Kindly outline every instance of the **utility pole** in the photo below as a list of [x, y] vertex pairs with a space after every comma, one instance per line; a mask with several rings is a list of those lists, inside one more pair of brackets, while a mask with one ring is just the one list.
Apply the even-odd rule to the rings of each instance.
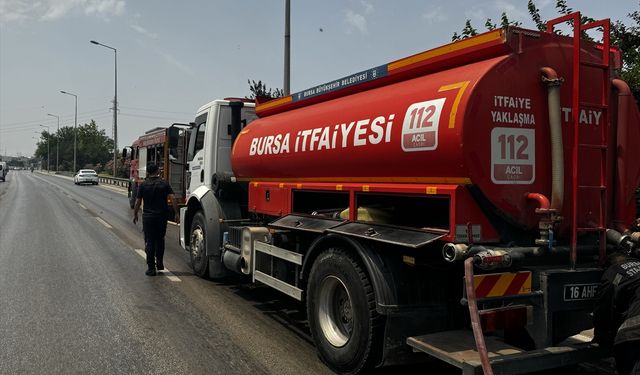
[[47, 115], [49, 116], [56, 117], [57, 119], [57, 128], [56, 137], [57, 141], [56, 150], [56, 173], [60, 172], [59, 171], [59, 142], [60, 138], [59, 131], [59, 116], [57, 115], [52, 114], [48, 113]]
[[50, 170], [50, 139], [51, 133], [50, 135], [50, 130], [49, 126], [47, 126], [40, 124], [41, 127], [47, 128], [47, 171], [49, 174]]
[[117, 148], [118, 150], [117, 141], [117, 115], [118, 111], [117, 88], [117, 49], [93, 40], [91, 40], [90, 43], [104, 47], [110, 49], [114, 51], [114, 61], [115, 63], [114, 68], [115, 78], [114, 83], [115, 91], [114, 89], [113, 112], [113, 135], [114, 141], [113, 156], [113, 177], [116, 178], [117, 164]]
[[76, 169], [77, 149], [77, 132], [76, 128], [77, 124], [77, 95], [69, 92], [63, 91], [59, 91], [63, 94], [66, 94], [74, 97], [75, 99], [75, 106], [74, 127], [74, 148], [73, 171], [74, 175], [77, 171]]
[[285, 0], [285, 22], [284, 45], [284, 76], [283, 91], [285, 96], [288, 96], [290, 93], [290, 0]]

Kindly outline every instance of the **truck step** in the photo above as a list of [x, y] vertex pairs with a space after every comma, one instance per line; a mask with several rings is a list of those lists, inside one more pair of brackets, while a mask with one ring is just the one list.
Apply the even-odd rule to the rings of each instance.
[[[484, 336], [494, 374], [520, 374], [543, 370], [590, 361], [594, 361], [604, 356], [604, 352], [598, 345], [576, 340], [563, 342], [562, 346], [550, 347], [529, 351], [524, 350], [507, 344], [499, 338], [494, 336]], [[471, 331], [463, 330], [454, 330], [407, 338], [407, 344], [417, 352], [423, 352], [446, 362], [462, 370], [463, 375], [482, 374], [480, 356], [476, 350], [475, 340]]]

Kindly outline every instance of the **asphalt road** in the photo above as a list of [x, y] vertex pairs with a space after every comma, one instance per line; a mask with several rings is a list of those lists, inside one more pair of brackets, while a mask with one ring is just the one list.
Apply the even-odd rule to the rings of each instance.
[[[327, 374], [331, 373], [317, 358], [306, 326], [304, 306], [270, 289], [241, 282], [218, 283], [194, 277], [187, 262], [188, 255], [179, 247], [177, 226], [168, 227], [165, 265], [169, 271], [155, 277], [146, 277], [141, 224], [133, 225], [125, 192], [109, 186], [75, 186], [70, 178], [14, 170], [0, 186], [0, 374]], [[378, 374], [456, 374], [460, 372], [437, 363], [379, 369]], [[563, 374], [602, 373], [581, 368], [571, 368], [546, 373]]]
[[272, 293], [263, 294], [264, 288], [219, 284], [193, 276], [177, 243], [177, 228], [169, 225], [167, 254], [164, 261], [171, 274], [158, 277], [146, 277], [144, 258], [134, 249], [143, 249], [141, 226], [133, 225], [126, 196], [101, 186], [75, 186], [71, 180], [24, 171], [16, 171], [9, 174], [6, 182], [0, 184], [0, 374], [134, 374], [325, 374], [329, 372], [318, 359], [306, 335], [299, 332], [281, 305], [274, 311]]

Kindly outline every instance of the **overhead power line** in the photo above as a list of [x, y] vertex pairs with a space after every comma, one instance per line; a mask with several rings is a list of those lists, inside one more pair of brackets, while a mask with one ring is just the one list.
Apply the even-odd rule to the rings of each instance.
[[[37, 123], [45, 123], [45, 122], [49, 123], [55, 120], [52, 120], [48, 117], [43, 119], [29, 120], [20, 122], [8, 123], [4, 123], [0, 125], [1, 128], [7, 128], [9, 127], [23, 125]], [[96, 109], [83, 112], [79, 112], [78, 115], [84, 117], [92, 115], [92, 114], [109, 113], [107, 109], [103, 108], [99, 108], [101, 109]], [[73, 113], [69, 115], [60, 115], [60, 121], [69, 121], [69, 120], [73, 121], [74, 115]]]
[[153, 116], [136, 114], [126, 113], [120, 113], [121, 116], [132, 117], [139, 118], [143, 118], [160, 120], [164, 120], [171, 121], [184, 119], [181, 117], [165, 117]]
[[153, 109], [143, 108], [139, 107], [135, 107], [119, 106], [119, 108], [124, 109], [129, 109], [143, 111], [149, 112], [168, 113], [179, 114], [194, 115], [192, 114], [194, 113], [190, 112], [170, 111]]

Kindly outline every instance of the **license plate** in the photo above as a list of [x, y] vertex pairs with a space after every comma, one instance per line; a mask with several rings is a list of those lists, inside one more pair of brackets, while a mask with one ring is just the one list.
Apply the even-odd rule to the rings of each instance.
[[595, 299], [599, 283], [590, 283], [588, 284], [566, 284], [564, 287], [564, 301], [575, 301]]

